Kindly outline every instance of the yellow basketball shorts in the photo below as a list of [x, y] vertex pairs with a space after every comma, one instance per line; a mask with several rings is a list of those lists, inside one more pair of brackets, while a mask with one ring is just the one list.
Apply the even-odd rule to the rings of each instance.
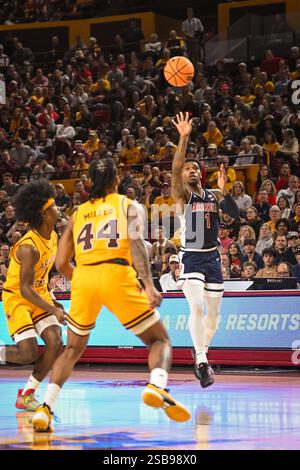
[[158, 312], [150, 308], [148, 298], [143, 290], [142, 290], [136, 277], [136, 273], [132, 267], [115, 264], [104, 263], [99, 265], [87, 266], [81, 266], [75, 269], [73, 276], [71, 288], [71, 305], [69, 314], [67, 318], [68, 326], [74, 333], [83, 336], [88, 335], [95, 326], [96, 320], [103, 305], [114, 314], [126, 329], [130, 330], [137, 335], [145, 331], [151, 326], [158, 321], [160, 317]]
[[[19, 294], [10, 292], [3, 290], [2, 295], [3, 307], [7, 322], [10, 335], [16, 344], [17, 343], [25, 339], [31, 338], [37, 335], [41, 336], [42, 332], [49, 326], [56, 325], [60, 325], [55, 315], [49, 313], [30, 303]], [[48, 291], [39, 294], [49, 303], [54, 304]]]

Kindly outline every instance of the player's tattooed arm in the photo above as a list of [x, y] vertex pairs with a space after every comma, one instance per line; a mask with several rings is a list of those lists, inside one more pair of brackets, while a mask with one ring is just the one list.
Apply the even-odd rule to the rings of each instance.
[[185, 160], [186, 151], [189, 139], [190, 134], [192, 130], [192, 120], [189, 120], [189, 116], [187, 112], [185, 115], [181, 112], [176, 115], [176, 120], [172, 120], [172, 122], [177, 129], [180, 136], [176, 152], [175, 153], [172, 164], [172, 195], [175, 201], [182, 200], [184, 201], [188, 199], [189, 195], [188, 190], [183, 181], [182, 176], [182, 170]]
[[138, 274], [139, 279], [143, 282], [149, 301], [149, 305], [152, 309], [160, 305], [162, 298], [160, 294], [156, 289], [153, 283], [149, 259], [146, 250], [142, 235], [140, 220], [138, 212], [134, 204], [131, 204], [128, 209], [128, 233], [131, 255], [134, 267]]

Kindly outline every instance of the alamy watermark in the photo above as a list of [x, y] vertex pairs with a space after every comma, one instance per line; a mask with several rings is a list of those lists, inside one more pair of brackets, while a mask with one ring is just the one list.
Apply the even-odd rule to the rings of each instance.
[[300, 80], [294, 80], [291, 85], [291, 89], [295, 91], [292, 92], [291, 100], [294, 105], [300, 105]]

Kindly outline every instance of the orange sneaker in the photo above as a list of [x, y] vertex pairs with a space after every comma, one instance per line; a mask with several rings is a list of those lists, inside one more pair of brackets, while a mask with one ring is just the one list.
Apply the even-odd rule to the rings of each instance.
[[159, 388], [152, 384], [147, 384], [142, 394], [142, 398], [145, 404], [154, 408], [162, 408], [169, 418], [175, 421], [179, 422], [183, 422], [187, 421], [191, 418], [191, 414], [187, 408], [182, 404], [174, 399], [168, 392], [167, 390]]

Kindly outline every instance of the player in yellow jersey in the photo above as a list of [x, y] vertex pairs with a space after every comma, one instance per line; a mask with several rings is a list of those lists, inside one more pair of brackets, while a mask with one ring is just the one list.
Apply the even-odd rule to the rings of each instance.
[[[17, 194], [14, 200], [17, 220], [28, 223], [30, 230], [12, 248], [10, 264], [8, 269], [6, 282], [4, 283], [2, 296], [4, 309], [10, 334], [16, 345], [0, 346], [0, 363], [30, 364], [35, 361], [34, 369], [25, 387], [19, 391], [16, 403], [17, 408], [33, 411], [40, 405], [33, 394], [41, 382], [45, 378], [62, 349], [61, 330], [58, 322], [64, 322], [65, 314], [58, 304], [52, 299], [48, 287], [48, 275], [54, 263], [57, 250], [57, 236], [54, 230], [59, 214], [55, 204], [53, 187], [45, 180], [25, 185]], [[43, 353], [40, 357], [36, 335], [40, 336], [45, 343], [45, 348]]]
[[[34, 414], [32, 421], [35, 431], [46, 431], [51, 429], [53, 409], [61, 388], [70, 375], [75, 364], [79, 359], [88, 342], [90, 332], [94, 327], [100, 308], [104, 305], [117, 317], [124, 327], [137, 335], [150, 350], [148, 361], [151, 373], [149, 383], [143, 391], [143, 401], [150, 406], [163, 409], [170, 418], [176, 421], [185, 421], [191, 418], [190, 412], [170, 395], [166, 389], [169, 368], [171, 363], [171, 347], [167, 332], [155, 308], [161, 304], [161, 296], [155, 288], [152, 280], [149, 262], [140, 233], [139, 211], [134, 202], [124, 196], [117, 194], [118, 180], [116, 168], [112, 159], [104, 159], [90, 165], [90, 175], [92, 183], [91, 200], [81, 205], [71, 217], [59, 243], [56, 265], [59, 271], [72, 282], [71, 306], [67, 321], [68, 327], [68, 336], [67, 345], [63, 353], [55, 362], [43, 404]], [[133, 265], [144, 285], [145, 290], [141, 289]], [[70, 262], [75, 253], [76, 269]]]

